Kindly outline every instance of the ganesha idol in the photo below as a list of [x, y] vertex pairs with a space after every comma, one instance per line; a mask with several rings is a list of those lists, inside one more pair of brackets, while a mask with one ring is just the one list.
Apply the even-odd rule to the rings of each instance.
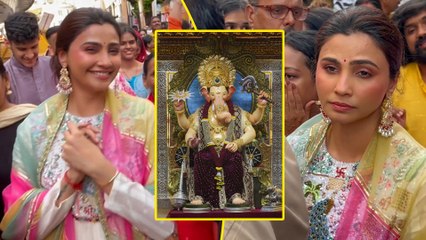
[[263, 116], [267, 95], [262, 92], [258, 99], [257, 109], [251, 114], [245, 111], [230, 100], [235, 92], [235, 87], [232, 85], [236, 76], [236, 70], [228, 59], [214, 54], [202, 61], [198, 70], [198, 75], [201, 86], [201, 92], [206, 102], [194, 113], [188, 119], [185, 114], [182, 101], [175, 101], [174, 106], [179, 126], [186, 130], [185, 141], [188, 147], [195, 149], [194, 164], [194, 189], [195, 197], [191, 200], [190, 205], [195, 206], [208, 203], [215, 209], [233, 206], [248, 206], [244, 196], [243, 166], [244, 156], [243, 151], [245, 146], [253, 141], [256, 135], [253, 125], [259, 122]]

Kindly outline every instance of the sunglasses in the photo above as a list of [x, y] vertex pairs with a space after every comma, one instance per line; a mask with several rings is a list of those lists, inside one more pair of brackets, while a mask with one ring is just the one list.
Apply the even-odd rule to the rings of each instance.
[[308, 14], [309, 10], [305, 8], [297, 7], [291, 8], [284, 5], [252, 5], [252, 6], [266, 9], [270, 14], [272, 18], [277, 19], [284, 19], [290, 11], [291, 11], [295, 20], [301, 21], [305, 20]]

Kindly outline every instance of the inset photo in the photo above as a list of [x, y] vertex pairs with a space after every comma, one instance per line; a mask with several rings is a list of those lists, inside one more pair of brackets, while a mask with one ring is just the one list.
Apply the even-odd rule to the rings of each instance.
[[283, 31], [267, 31], [259, 32], [249, 31], [231, 32], [227, 31], [201, 32], [188, 31], [172, 32], [159, 31], [157, 35], [157, 140], [157, 173], [156, 178], [157, 218], [184, 219], [272, 219], [283, 219], [283, 203], [282, 199], [283, 185], [283, 115]]

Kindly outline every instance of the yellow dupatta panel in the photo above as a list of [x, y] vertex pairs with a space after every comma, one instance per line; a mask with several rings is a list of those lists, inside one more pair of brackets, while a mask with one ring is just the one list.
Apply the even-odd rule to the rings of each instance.
[[[426, 150], [418, 143], [399, 125], [395, 124], [395, 134], [389, 138], [384, 138], [378, 132], [370, 142], [358, 166], [355, 181], [359, 182], [366, 197], [368, 207], [375, 216], [381, 218], [377, 221], [382, 222], [388, 231], [396, 233], [403, 239], [426, 239]], [[305, 149], [305, 159], [307, 160], [302, 167], [302, 174], [304, 174], [306, 167], [313, 158], [324, 140], [329, 125], [322, 121], [312, 126], [310, 130], [309, 140]], [[381, 234], [378, 231], [376, 237], [380, 238]], [[345, 206], [345, 208], [350, 208], [350, 206]], [[368, 222], [364, 224], [368, 227]]]

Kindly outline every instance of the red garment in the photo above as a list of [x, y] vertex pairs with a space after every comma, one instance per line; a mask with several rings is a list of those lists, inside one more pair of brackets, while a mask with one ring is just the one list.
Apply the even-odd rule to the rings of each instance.
[[151, 92], [148, 97], [147, 99], [151, 101], [151, 102], [155, 104], [155, 101], [154, 94]]
[[176, 221], [177, 225], [178, 235], [179, 239], [188, 240], [218, 240], [220, 237], [218, 224], [216, 222], [212, 221]]
[[143, 63], [147, 55], [146, 53], [146, 49], [145, 48], [143, 39], [141, 35], [138, 31], [133, 31], [135, 32], [140, 43], [140, 52], [136, 59], [138, 61]]
[[168, 29], [182, 29], [182, 21], [180, 21], [180, 20], [169, 16], [168, 19]]

